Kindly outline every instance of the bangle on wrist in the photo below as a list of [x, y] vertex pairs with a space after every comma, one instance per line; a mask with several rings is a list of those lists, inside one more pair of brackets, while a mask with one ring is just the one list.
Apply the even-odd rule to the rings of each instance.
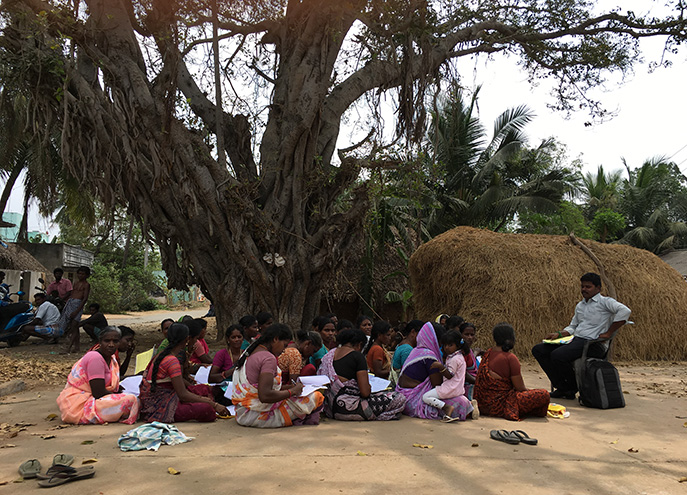
[[561, 338], [562, 336], [562, 332], [560, 331], [558, 331], [558, 337]]
[[286, 390], [288, 391], [289, 397], [290, 399], [292, 396], [292, 390], [290, 389]]

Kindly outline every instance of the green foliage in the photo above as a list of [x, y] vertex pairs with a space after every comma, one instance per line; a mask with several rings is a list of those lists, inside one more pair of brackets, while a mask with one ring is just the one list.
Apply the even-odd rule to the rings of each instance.
[[525, 211], [519, 214], [517, 233], [541, 234], [556, 235], [567, 235], [573, 231], [577, 237], [590, 239], [594, 237], [593, 233], [587, 224], [581, 207], [574, 203], [567, 201], [560, 202], [560, 204], [556, 213], [552, 214], [547, 214]]
[[591, 223], [591, 227], [597, 235], [599, 240], [603, 243], [617, 239], [616, 234], [622, 232], [626, 225], [624, 215], [606, 208], [601, 209], [597, 210]]
[[121, 312], [120, 301], [122, 292], [119, 280], [119, 270], [113, 263], [103, 264], [96, 263], [92, 268], [92, 274], [89, 280], [91, 287], [91, 293], [89, 299], [90, 302], [95, 302], [99, 303], [103, 312]]

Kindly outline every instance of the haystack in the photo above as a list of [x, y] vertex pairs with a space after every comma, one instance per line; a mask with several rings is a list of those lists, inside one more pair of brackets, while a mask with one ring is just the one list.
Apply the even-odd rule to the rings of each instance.
[[43, 272], [48, 273], [47, 269], [30, 254], [25, 250], [16, 244], [8, 244], [7, 248], [0, 246], [0, 270], [7, 270], [28, 271]]
[[[576, 304], [581, 299], [579, 277], [586, 272], [599, 272], [598, 267], [582, 249], [565, 236], [517, 234], [503, 234], [466, 227], [458, 227], [439, 236], [419, 248], [410, 259], [410, 272], [416, 311], [421, 318], [432, 319], [440, 313], [458, 314], [478, 325], [478, 347], [492, 346], [491, 329], [498, 322], [507, 321], [515, 327], [517, 340], [515, 353], [524, 358], [531, 357], [530, 350], [546, 334], [563, 328], [570, 322]], [[650, 252], [623, 245], [609, 245], [587, 240], [580, 240], [596, 255], [617, 292], [617, 299], [630, 307], [635, 325], [625, 325], [616, 339], [615, 359], [634, 360], [685, 360], [687, 356], [687, 285], [678, 272]], [[605, 285], [601, 294], [609, 295]]]

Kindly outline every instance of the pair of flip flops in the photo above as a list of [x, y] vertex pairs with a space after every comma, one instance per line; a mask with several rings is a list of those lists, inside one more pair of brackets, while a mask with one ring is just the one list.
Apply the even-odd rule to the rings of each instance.
[[529, 437], [527, 433], [521, 430], [508, 431], [506, 430], [491, 430], [490, 435], [492, 439], [514, 445], [517, 444], [522, 443], [530, 445], [535, 445], [539, 442], [537, 439]]
[[[41, 463], [36, 459], [32, 459], [26, 461], [20, 465], [19, 470], [18, 470], [23, 479], [31, 479], [40, 477]], [[55, 454], [52, 465], [70, 466], [74, 461], [74, 457], [69, 454]]]
[[45, 474], [41, 474], [41, 463], [36, 459], [28, 460], [21, 464], [19, 468], [19, 473], [23, 479], [32, 479], [36, 478], [40, 480], [38, 485], [42, 487], [48, 487], [57, 486], [72, 481], [89, 478], [95, 475], [95, 471], [93, 466], [87, 466], [79, 468], [70, 467], [74, 461], [74, 457], [69, 454], [58, 454], [54, 456], [52, 466], [47, 470]]

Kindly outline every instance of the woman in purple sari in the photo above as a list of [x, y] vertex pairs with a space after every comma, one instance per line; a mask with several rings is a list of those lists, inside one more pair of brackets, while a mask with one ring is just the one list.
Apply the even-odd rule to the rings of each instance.
[[[404, 414], [425, 419], [440, 419], [444, 416], [442, 411], [423, 402], [422, 398], [424, 394], [442, 383], [443, 379], [439, 371], [443, 367], [437, 332], [431, 322], [427, 322], [421, 329], [417, 337], [417, 346], [413, 349], [405, 362], [400, 375], [396, 390], [406, 397], [406, 402], [404, 410]], [[464, 420], [474, 410], [466, 396], [462, 395], [457, 397], [446, 399], [442, 399], [446, 404], [454, 407], [452, 417]], [[438, 362], [441, 366], [433, 365]]]

